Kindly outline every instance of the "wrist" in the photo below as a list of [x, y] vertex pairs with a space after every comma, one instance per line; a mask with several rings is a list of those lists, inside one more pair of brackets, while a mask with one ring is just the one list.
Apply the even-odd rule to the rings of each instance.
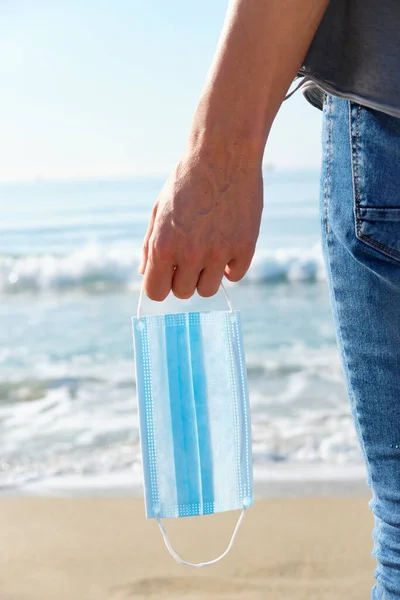
[[250, 115], [244, 119], [240, 119], [231, 112], [228, 105], [222, 111], [207, 109], [200, 103], [195, 113], [190, 132], [188, 143], [188, 152], [192, 155], [220, 164], [233, 163], [236, 167], [243, 166], [247, 168], [250, 166], [261, 167], [266, 140], [270, 129], [259, 122]]
[[236, 169], [261, 168], [262, 164], [264, 148], [264, 144], [259, 144], [252, 138], [244, 134], [230, 131], [225, 133], [206, 126], [193, 128], [188, 139], [187, 154], [193, 158], [211, 165], [222, 167], [229, 165], [230, 169]]

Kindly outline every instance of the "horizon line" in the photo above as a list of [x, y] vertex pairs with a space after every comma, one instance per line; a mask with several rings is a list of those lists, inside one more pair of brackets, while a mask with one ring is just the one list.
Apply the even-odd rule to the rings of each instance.
[[[74, 175], [65, 177], [61, 176], [49, 176], [39, 175], [31, 177], [11, 178], [0, 178], [0, 185], [32, 184], [63, 183], [104, 183], [136, 181], [146, 181], [166, 179], [170, 173], [138, 174], [128, 173], [117, 175], [89, 175], [85, 176], [79, 175]], [[314, 172], [319, 170], [321, 166], [309, 166], [281, 167], [265, 163], [262, 168], [262, 172], [269, 175], [274, 174], [294, 173], [305, 172]]]

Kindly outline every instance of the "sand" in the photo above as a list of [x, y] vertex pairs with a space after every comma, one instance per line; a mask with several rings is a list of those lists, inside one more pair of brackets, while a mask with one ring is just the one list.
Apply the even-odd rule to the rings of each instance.
[[[45, 498], [1, 498], [0, 503], [0, 600], [75, 600], [182, 599], [197, 600], [212, 599], [281, 600], [367, 600], [373, 581], [374, 560], [370, 557], [372, 520], [368, 507], [368, 498], [269, 499], [261, 500], [248, 513], [231, 554], [220, 564], [207, 569], [195, 570], [177, 565], [167, 553], [155, 523], [144, 519], [142, 499], [138, 498]], [[166, 526], [177, 549], [187, 560], [205, 560], [222, 551], [228, 540], [236, 517], [235, 512], [221, 515], [191, 519], [167, 520]]]

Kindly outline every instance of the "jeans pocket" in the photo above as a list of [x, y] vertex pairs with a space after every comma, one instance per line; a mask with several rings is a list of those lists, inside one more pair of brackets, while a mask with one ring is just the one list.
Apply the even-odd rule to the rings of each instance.
[[350, 125], [355, 213], [356, 235], [359, 240], [384, 255], [400, 262], [400, 120], [385, 114], [350, 102]]

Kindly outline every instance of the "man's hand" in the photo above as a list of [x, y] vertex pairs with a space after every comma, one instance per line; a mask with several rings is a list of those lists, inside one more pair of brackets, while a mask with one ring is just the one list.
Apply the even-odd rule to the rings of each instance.
[[145, 276], [145, 291], [152, 300], [163, 300], [171, 289], [179, 298], [189, 298], [197, 288], [201, 295], [209, 296], [217, 292], [223, 274], [233, 281], [241, 279], [250, 265], [258, 235], [262, 208], [262, 189], [261, 166], [265, 144], [274, 118], [296, 73], [300, 66], [330, 0], [231, 0], [227, 17], [215, 58], [193, 120], [187, 153], [169, 179], [154, 208], [144, 247], [144, 258], [141, 271]]
[[207, 160], [200, 158], [187, 157], [182, 160], [169, 178], [154, 207], [151, 221], [145, 240], [143, 261], [140, 271], [145, 274], [145, 291], [151, 300], [161, 301], [172, 291], [179, 298], [186, 299], [192, 296], [196, 289], [201, 296], [208, 297], [217, 293], [224, 273], [230, 281], [239, 281], [249, 268], [254, 252], [259, 230], [263, 202], [261, 165], [252, 165], [243, 170], [237, 167], [233, 170], [219, 169]]

